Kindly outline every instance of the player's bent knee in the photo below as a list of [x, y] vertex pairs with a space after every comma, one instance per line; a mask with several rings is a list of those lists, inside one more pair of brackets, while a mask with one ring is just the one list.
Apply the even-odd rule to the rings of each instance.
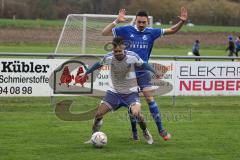
[[143, 114], [142, 116], [140, 112], [136, 117], [139, 122], [143, 122], [144, 120]]
[[130, 108], [132, 115], [136, 117], [139, 116], [141, 108], [141, 107], [140, 103], [136, 102], [136, 103], [130, 106]]
[[139, 111], [132, 111], [132, 115], [135, 117], [138, 117], [140, 113]]
[[143, 93], [145, 98], [148, 103], [149, 103], [154, 100], [154, 97], [146, 91], [144, 92]]
[[149, 103], [153, 101], [154, 99], [154, 97], [152, 96], [145, 96], [146, 101]]

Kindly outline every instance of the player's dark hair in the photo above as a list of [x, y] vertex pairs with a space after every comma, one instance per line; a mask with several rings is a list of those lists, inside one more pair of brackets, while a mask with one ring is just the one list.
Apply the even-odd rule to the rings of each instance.
[[137, 16], [146, 17], [148, 18], [148, 14], [147, 11], [143, 10], [139, 10], [136, 14], [136, 18]]
[[124, 44], [124, 39], [121, 37], [114, 37], [112, 43], [114, 48], [117, 48], [115, 47], [120, 46]]

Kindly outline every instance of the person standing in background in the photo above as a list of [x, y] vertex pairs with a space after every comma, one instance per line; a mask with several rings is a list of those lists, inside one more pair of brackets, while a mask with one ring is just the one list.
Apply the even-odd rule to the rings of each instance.
[[[199, 50], [200, 48], [200, 41], [198, 40], [196, 40], [193, 45], [192, 50], [192, 52], [194, 56], [200, 56]], [[200, 58], [196, 58], [195, 61], [200, 61]]]
[[[232, 54], [236, 54], [235, 51], [235, 45], [233, 39], [234, 38], [230, 35], [228, 38], [228, 48], [227, 46], [226, 51], [230, 51], [229, 52], [228, 56], [231, 57], [234, 55]], [[231, 60], [234, 61], [234, 59]]]
[[238, 53], [240, 50], [240, 36], [238, 36], [235, 41], [236, 51], [235, 52], [237, 57], [238, 57]]

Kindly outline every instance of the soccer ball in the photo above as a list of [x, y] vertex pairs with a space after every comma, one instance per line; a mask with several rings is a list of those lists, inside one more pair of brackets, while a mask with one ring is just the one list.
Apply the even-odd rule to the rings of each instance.
[[192, 52], [188, 52], [188, 56], [193, 56], [193, 53]]
[[100, 148], [107, 144], [107, 137], [105, 133], [101, 132], [96, 132], [92, 135], [91, 140], [91, 141], [94, 147], [99, 148]]

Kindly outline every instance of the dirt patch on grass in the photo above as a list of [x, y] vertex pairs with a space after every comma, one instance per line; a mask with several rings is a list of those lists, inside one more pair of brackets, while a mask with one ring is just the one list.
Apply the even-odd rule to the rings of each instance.
[[0, 43], [40, 43], [57, 43], [59, 36], [61, 32], [61, 29], [56, 29], [52, 28], [46, 29], [32, 29], [26, 28], [28, 29], [22, 28], [3, 28], [1, 29], [0, 30]]

